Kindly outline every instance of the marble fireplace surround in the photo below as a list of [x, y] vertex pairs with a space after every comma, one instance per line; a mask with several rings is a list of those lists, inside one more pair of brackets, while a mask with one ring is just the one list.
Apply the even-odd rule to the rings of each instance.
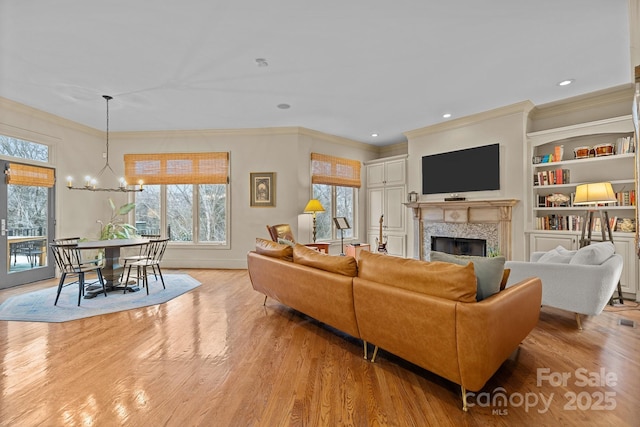
[[492, 200], [438, 201], [425, 201], [406, 203], [406, 206], [412, 209], [414, 222], [414, 257], [423, 260], [427, 260], [431, 245], [431, 236], [478, 238], [487, 240], [487, 251], [497, 251], [508, 260], [512, 257], [512, 209], [519, 201], [515, 199], [494, 199]]

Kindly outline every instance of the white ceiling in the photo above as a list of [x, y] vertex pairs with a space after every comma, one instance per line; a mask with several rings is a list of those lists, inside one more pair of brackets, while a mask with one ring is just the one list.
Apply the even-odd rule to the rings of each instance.
[[[403, 0], [155, 0], [58, 0], [54, 1], [0, 0], [0, 96], [104, 131], [105, 125], [105, 94], [115, 97], [110, 104], [110, 131], [256, 128], [265, 127], [300, 126], [376, 145], [405, 141], [403, 132], [442, 122], [444, 112], [460, 117], [527, 100], [537, 105], [632, 82], [628, 0], [459, 0], [455, 1]], [[563, 79], [575, 79], [575, 83], [563, 88], [556, 84]], [[255, 58], [266, 58], [268, 67], [258, 67]], [[281, 103], [291, 104], [289, 109], [276, 108]]]

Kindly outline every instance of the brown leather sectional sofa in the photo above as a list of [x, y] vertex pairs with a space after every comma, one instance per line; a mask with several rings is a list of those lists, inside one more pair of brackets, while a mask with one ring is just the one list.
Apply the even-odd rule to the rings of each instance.
[[462, 389], [463, 409], [467, 411], [466, 390], [479, 391], [536, 325], [539, 317], [542, 287], [539, 278], [529, 278], [481, 301], [476, 303], [476, 282], [472, 263], [465, 266], [441, 262], [427, 262], [362, 252], [357, 263], [352, 257], [329, 256], [298, 245], [293, 248], [257, 238], [256, 250], [248, 253], [248, 268], [253, 288], [268, 297], [362, 340], [366, 351], [367, 342], [375, 345], [373, 361], [379, 347], [460, 385]]

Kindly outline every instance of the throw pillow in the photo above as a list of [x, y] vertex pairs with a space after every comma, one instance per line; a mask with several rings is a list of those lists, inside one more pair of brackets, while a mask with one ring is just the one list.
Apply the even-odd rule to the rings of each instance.
[[293, 262], [299, 264], [350, 277], [356, 277], [358, 268], [356, 261], [353, 257], [338, 256], [334, 256], [326, 254], [297, 243], [293, 248]]
[[590, 265], [600, 265], [615, 253], [615, 248], [612, 242], [607, 241], [605, 242], [601, 242], [586, 246], [579, 249], [571, 260], [569, 264]]
[[295, 242], [282, 238], [278, 238], [278, 243], [291, 246], [292, 247], [296, 246], [295, 245]]
[[282, 244], [268, 240], [260, 238], [256, 238], [256, 253], [267, 256], [282, 259], [288, 261], [293, 261], [293, 249], [291, 246]]
[[358, 261], [358, 277], [362, 279], [450, 300], [471, 303], [476, 302], [476, 278], [473, 263], [463, 266], [450, 263], [438, 262], [429, 262], [386, 255], [361, 250]]
[[468, 256], [455, 255], [434, 251], [430, 252], [431, 261], [439, 261], [452, 263], [460, 265], [465, 265], [471, 262], [474, 264], [474, 268], [477, 280], [477, 301], [480, 301], [500, 291], [500, 285], [502, 281], [504, 271], [505, 257], [490, 257]]
[[571, 251], [567, 251], [566, 249], [562, 248], [565, 251], [560, 251], [557, 247], [543, 254], [537, 261], [539, 263], [548, 263], [569, 264], [574, 255]]
[[559, 244], [556, 248], [559, 254], [564, 255], [572, 256], [576, 254], [577, 251], [575, 250], [569, 250], [560, 245]]

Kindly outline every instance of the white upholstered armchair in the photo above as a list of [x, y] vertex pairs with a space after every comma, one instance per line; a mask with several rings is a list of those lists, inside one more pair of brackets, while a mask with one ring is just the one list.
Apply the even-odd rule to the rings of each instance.
[[609, 242], [601, 242], [581, 249], [577, 251], [569, 251], [561, 247], [555, 249], [549, 252], [534, 252], [531, 256], [529, 262], [513, 261], [506, 261], [505, 268], [511, 269], [507, 287], [527, 277], [539, 277], [542, 282], [542, 305], [575, 312], [578, 326], [582, 330], [580, 315], [596, 315], [600, 314], [613, 295], [621, 276], [623, 265], [623, 256], [615, 254], [613, 244]]

